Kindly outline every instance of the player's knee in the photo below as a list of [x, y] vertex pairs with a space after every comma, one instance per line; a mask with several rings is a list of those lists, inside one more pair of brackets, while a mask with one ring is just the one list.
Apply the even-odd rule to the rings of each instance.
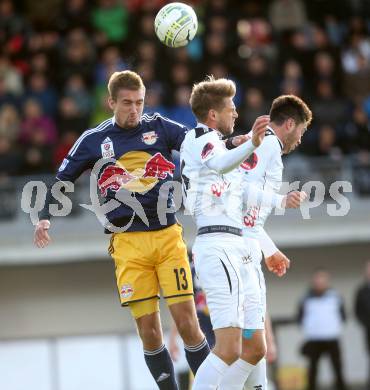
[[180, 335], [185, 342], [186, 344], [190, 344], [190, 345], [195, 342], [199, 341], [199, 337], [201, 337], [202, 333], [200, 329], [198, 321], [196, 317], [190, 315], [186, 315], [181, 318], [177, 319], [176, 325]]
[[146, 324], [139, 327], [138, 326], [138, 331], [141, 339], [144, 345], [145, 350], [146, 349], [154, 349], [162, 345], [163, 341], [162, 340], [162, 334], [161, 330], [157, 327], [150, 324]]
[[262, 343], [257, 343], [250, 348], [244, 349], [244, 347], [241, 356], [242, 359], [252, 363], [252, 364], [256, 364], [262, 359], [263, 359], [267, 352], [265, 343], [261, 342]]
[[214, 353], [229, 365], [233, 363], [241, 357], [241, 348], [240, 343], [230, 343], [226, 345], [224, 345], [220, 348], [216, 345], [214, 349]]
[[240, 358], [240, 351], [234, 350], [226, 350], [219, 354], [219, 356], [223, 361], [229, 365], [230, 365]]

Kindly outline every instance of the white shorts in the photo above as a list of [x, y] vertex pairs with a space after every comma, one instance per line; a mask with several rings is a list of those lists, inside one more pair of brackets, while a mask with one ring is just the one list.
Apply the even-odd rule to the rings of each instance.
[[244, 323], [244, 308], [246, 285], [249, 279], [249, 275], [255, 275], [254, 266], [249, 255], [249, 251], [244, 242], [243, 238], [230, 234], [216, 233], [197, 236], [192, 250], [195, 270], [202, 288], [205, 292], [213, 329], [232, 327], [245, 328]]
[[266, 301], [266, 287], [263, 272], [261, 267], [262, 253], [258, 240], [244, 237], [245, 244], [249, 248], [253, 262], [254, 273], [254, 277], [249, 277], [250, 283], [247, 284], [244, 306], [244, 312], [245, 316], [244, 321], [245, 329], [265, 329]]

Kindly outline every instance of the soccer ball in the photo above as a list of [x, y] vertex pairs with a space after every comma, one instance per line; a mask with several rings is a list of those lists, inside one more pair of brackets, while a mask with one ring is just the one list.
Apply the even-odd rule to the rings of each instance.
[[160, 41], [169, 47], [181, 47], [187, 45], [194, 37], [197, 31], [198, 25], [197, 17], [192, 7], [183, 3], [176, 2], [170, 3], [161, 8], [157, 14], [155, 20], [155, 32]]

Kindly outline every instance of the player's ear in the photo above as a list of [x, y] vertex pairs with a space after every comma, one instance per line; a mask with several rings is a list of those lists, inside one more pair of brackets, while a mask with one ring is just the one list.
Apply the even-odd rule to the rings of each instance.
[[214, 121], [216, 121], [217, 117], [217, 113], [216, 110], [212, 109], [210, 109], [208, 113], [209, 120], [210, 119]]
[[286, 127], [289, 133], [292, 132], [292, 131], [295, 127], [295, 120], [292, 118], [288, 118], [286, 121]]
[[108, 104], [110, 108], [110, 109], [114, 111], [115, 107], [115, 103], [116, 103], [114, 99], [112, 97], [108, 97]]

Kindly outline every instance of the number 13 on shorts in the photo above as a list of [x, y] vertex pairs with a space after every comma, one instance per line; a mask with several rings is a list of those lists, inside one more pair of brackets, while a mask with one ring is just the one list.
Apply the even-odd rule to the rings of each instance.
[[175, 268], [174, 271], [176, 279], [177, 290], [179, 291], [188, 289], [188, 283], [187, 276], [185, 268]]

